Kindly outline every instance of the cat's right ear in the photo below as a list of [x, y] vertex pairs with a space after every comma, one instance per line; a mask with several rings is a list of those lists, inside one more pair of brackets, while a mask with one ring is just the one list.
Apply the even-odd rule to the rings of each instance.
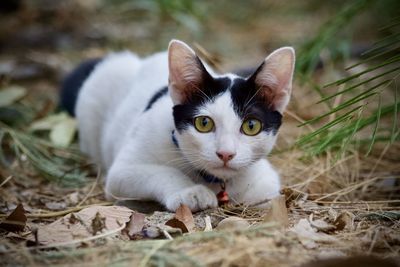
[[170, 94], [174, 105], [181, 104], [187, 102], [194, 93], [201, 89], [204, 81], [209, 75], [202, 63], [191, 48], [183, 42], [178, 40], [172, 40], [169, 45], [168, 52], [169, 76], [169, 84]]

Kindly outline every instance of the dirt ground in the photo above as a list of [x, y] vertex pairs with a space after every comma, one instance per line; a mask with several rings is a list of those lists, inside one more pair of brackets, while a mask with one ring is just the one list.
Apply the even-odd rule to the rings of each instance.
[[[299, 47], [317, 33], [323, 23], [333, 15], [334, 5], [311, 0], [286, 3], [279, 1], [140, 1], [40, 1], [35, 2], [21, 1], [21, 6], [6, 8], [0, 5], [0, 92], [12, 88], [22, 94], [7, 106], [0, 106], [0, 266], [93, 266], [300, 266], [310, 261], [366, 254], [384, 260], [373, 266], [398, 266], [400, 262], [400, 184], [400, 142], [378, 143], [367, 157], [363, 147], [350, 148], [340, 156], [334, 151], [311, 157], [300, 147], [293, 145], [301, 136], [314, 130], [316, 125], [298, 127], [301, 123], [326, 111], [328, 107], [315, 103], [321, 98], [310, 84], [324, 84], [345, 75], [342, 67], [358, 59], [350, 57], [346, 62], [335, 64], [321, 57], [322, 65], [312, 73], [311, 82], [304, 83], [296, 76], [290, 106], [285, 114], [277, 145], [269, 158], [281, 174], [283, 183], [282, 197], [272, 200], [268, 209], [230, 205], [193, 214], [184, 212], [180, 215], [164, 211], [158, 204], [128, 201], [115, 203], [106, 201], [101, 183], [104, 172], [79, 153], [76, 137], [69, 143], [68, 138], [77, 134], [64, 129], [74, 129], [74, 120], [64, 115], [58, 106], [58, 89], [63, 76], [82, 60], [103, 56], [111, 51], [129, 49], [144, 56], [165, 49], [171, 38], [181, 39], [190, 44], [221, 71], [228, 71], [256, 65], [272, 50], [284, 45]], [[375, 40], [377, 32], [364, 30], [376, 26], [368, 17], [361, 16], [351, 29], [352, 45], [362, 46]], [[174, 218], [178, 220], [172, 228], [164, 224]], [[314, 265], [319, 266], [347, 265], [337, 262], [332, 265]], [[65, 130], [57, 135], [57, 127]], [[15, 223], [6, 225], [6, 219]], [[356, 264], [362, 265], [359, 258]]]

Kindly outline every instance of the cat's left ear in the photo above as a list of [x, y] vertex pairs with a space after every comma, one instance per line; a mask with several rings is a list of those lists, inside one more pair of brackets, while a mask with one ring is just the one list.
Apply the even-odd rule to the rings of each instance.
[[258, 91], [257, 94], [261, 96], [269, 107], [269, 108], [283, 113], [289, 101], [291, 93], [293, 75], [295, 63], [295, 50], [291, 47], [283, 47], [276, 50], [268, 56], [254, 74], [249, 79], [254, 82]]
[[190, 47], [183, 42], [178, 40], [172, 40], [169, 45], [168, 51], [169, 83], [170, 94], [174, 104], [181, 104], [187, 102], [193, 94], [197, 93], [202, 87], [206, 79], [211, 78], [201, 61]]

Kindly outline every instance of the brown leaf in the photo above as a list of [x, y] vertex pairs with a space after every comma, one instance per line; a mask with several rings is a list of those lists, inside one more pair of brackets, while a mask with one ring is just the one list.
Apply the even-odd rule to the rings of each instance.
[[317, 232], [317, 229], [313, 228], [310, 223], [307, 219], [300, 219], [298, 223], [291, 228], [290, 231], [295, 233], [297, 236], [300, 242], [307, 248], [312, 249], [310, 248], [314, 248], [318, 247], [317, 242], [322, 243], [332, 243], [337, 241], [338, 240], [334, 237], [329, 235], [321, 232]]
[[105, 222], [106, 218], [101, 216], [101, 215], [98, 211], [95, 216], [92, 220], [91, 224], [92, 228], [92, 232], [94, 236], [95, 234], [96, 236], [97, 232], [102, 232], [102, 231], [105, 227]]
[[127, 229], [129, 237], [131, 237], [140, 233], [141, 233], [143, 228], [145, 224], [145, 215], [141, 213], [137, 212], [136, 212], [134, 213], [133, 213], [127, 227]]
[[90, 237], [92, 237], [94, 232], [102, 231], [106, 233], [109, 232], [111, 233], [123, 228], [130, 219], [134, 211], [125, 207], [119, 206], [91, 206], [76, 213], [72, 213], [65, 216], [52, 223], [39, 228], [38, 231], [38, 239], [41, 245], [48, 245], [78, 241]]
[[270, 209], [267, 213], [264, 218], [264, 222], [274, 222], [278, 223], [278, 224], [286, 227], [289, 224], [287, 211], [286, 204], [285, 196], [281, 195], [272, 199], [270, 203], [271, 203]]
[[11, 214], [0, 224], [0, 228], [10, 232], [16, 232], [23, 231], [25, 227], [27, 219], [26, 214], [25, 216], [25, 211], [22, 204], [19, 204]]
[[180, 220], [176, 218], [173, 218], [169, 220], [164, 224], [173, 228], [177, 228], [181, 229], [183, 233], [188, 233], [189, 231], [185, 223]]
[[193, 215], [189, 207], [183, 204], [181, 204], [179, 208], [176, 210], [175, 217], [177, 219], [184, 223], [189, 232], [192, 232], [195, 227], [195, 225]]
[[346, 228], [350, 228], [352, 226], [353, 218], [351, 218], [355, 215], [352, 216], [352, 214], [347, 212], [344, 212], [340, 214], [333, 223], [333, 224], [336, 228], [336, 230], [342, 230]]
[[183, 204], [182, 203], [176, 211], [174, 218], [170, 219], [164, 224], [174, 228], [178, 228], [182, 230], [183, 234], [184, 233], [192, 232], [195, 227], [195, 225], [193, 215], [189, 207]]

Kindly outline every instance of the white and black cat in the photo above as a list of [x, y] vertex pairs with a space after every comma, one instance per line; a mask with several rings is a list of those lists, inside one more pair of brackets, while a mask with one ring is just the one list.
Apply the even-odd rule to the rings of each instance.
[[108, 170], [104, 188], [109, 197], [128, 199], [153, 200], [160, 202], [169, 210], [174, 211], [183, 203], [195, 211], [217, 206], [216, 192], [220, 191], [220, 183], [224, 182], [230, 198], [234, 203], [255, 204], [279, 195], [280, 185], [279, 176], [266, 159], [276, 140], [277, 132], [281, 124], [282, 114], [290, 98], [295, 59], [293, 47], [283, 47], [270, 54], [253, 74], [245, 78], [232, 74], [217, 75], [199, 59], [191, 48], [181, 41], [174, 40], [169, 43], [168, 52], [161, 52], [143, 59], [129, 52], [111, 54], [103, 59], [86, 62], [67, 77], [63, 86], [62, 101], [71, 113], [75, 113], [78, 121], [81, 150]]

